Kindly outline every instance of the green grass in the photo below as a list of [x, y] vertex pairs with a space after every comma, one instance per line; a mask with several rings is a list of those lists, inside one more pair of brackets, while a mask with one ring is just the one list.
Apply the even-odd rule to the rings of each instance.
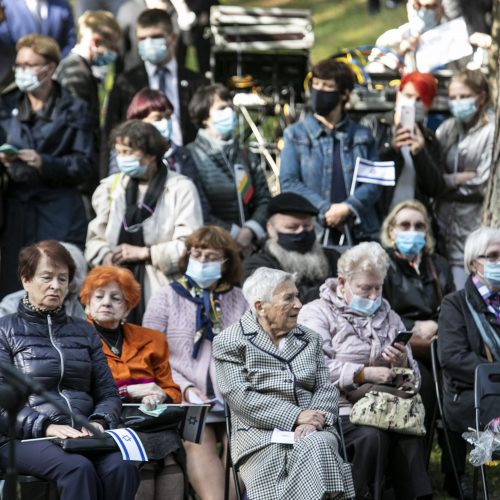
[[406, 18], [406, 12], [404, 7], [399, 7], [395, 9], [388, 9], [383, 7], [382, 12], [375, 16], [369, 16], [367, 11], [366, 0], [252, 0], [221, 0], [224, 5], [239, 5], [245, 7], [256, 7], [305, 8], [312, 10], [316, 41], [311, 55], [313, 63], [329, 56], [344, 48], [374, 43], [378, 36], [386, 30], [404, 23]]

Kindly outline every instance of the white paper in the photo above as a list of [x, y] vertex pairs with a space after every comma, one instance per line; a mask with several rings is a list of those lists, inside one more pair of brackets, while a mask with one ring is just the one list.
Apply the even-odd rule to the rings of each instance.
[[466, 24], [463, 16], [442, 24], [434, 28], [423, 33], [420, 37], [418, 47], [416, 51], [416, 63], [418, 71], [423, 72], [429, 72], [439, 67], [468, 56], [472, 55], [473, 49], [468, 40], [469, 37]]
[[123, 460], [132, 461], [139, 461], [146, 462], [148, 459], [146, 452], [142, 443], [135, 431], [129, 428], [122, 428], [120, 429], [106, 430], [105, 432], [111, 435], [117, 444], [122, 454]]
[[274, 430], [271, 437], [271, 443], [288, 444], [295, 444], [294, 433], [295, 432], [283, 431], [278, 429], [274, 429]]

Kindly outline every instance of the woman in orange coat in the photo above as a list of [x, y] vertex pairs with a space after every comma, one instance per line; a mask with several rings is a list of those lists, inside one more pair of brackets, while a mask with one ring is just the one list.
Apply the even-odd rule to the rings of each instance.
[[[81, 301], [88, 307], [89, 317], [101, 338], [104, 353], [121, 397], [124, 403], [136, 402], [144, 404], [151, 410], [161, 403], [181, 403], [181, 394], [179, 387], [173, 380], [169, 360], [169, 349], [164, 335], [160, 332], [125, 322], [127, 315], [137, 304], [140, 299], [140, 286], [129, 269], [111, 266], [98, 266], [87, 275], [81, 290]], [[148, 500], [156, 498], [182, 499], [184, 494], [183, 465], [179, 459], [183, 454], [182, 445], [177, 432], [162, 432], [149, 434], [146, 445], [150, 462], [141, 469], [141, 483], [135, 499]]]

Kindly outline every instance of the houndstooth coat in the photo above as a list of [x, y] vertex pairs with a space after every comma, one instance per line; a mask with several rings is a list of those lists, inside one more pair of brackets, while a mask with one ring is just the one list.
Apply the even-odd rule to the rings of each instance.
[[[273, 344], [269, 336], [259, 325], [251, 312], [247, 312], [239, 321], [216, 336], [213, 342], [213, 353], [220, 392], [229, 404], [232, 412], [232, 460], [238, 464], [250, 500], [320, 500], [326, 498], [350, 498], [354, 496], [350, 465], [344, 463], [338, 454], [338, 440], [335, 425], [338, 415], [338, 391], [330, 382], [322, 351], [321, 340], [318, 334], [304, 327], [296, 326], [286, 337], [284, 348], [280, 350]], [[274, 428], [293, 432], [298, 415], [305, 409], [319, 409], [326, 413], [324, 431], [314, 433], [303, 440], [292, 445], [270, 443]]]

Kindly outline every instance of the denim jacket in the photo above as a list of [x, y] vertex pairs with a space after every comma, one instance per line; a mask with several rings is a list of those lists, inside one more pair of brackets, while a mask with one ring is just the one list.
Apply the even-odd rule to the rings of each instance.
[[[323, 224], [325, 214], [331, 205], [331, 191], [333, 164], [333, 143], [332, 138], [312, 114], [307, 114], [304, 119], [286, 128], [284, 134], [284, 148], [281, 155], [280, 182], [282, 192], [291, 191], [303, 196], [320, 210], [320, 220]], [[350, 193], [352, 178], [357, 157], [373, 160], [378, 160], [374, 139], [369, 129], [356, 123], [346, 116], [335, 128], [335, 138], [340, 141], [342, 164], [347, 193]], [[380, 225], [374, 209], [375, 203], [381, 194], [382, 186], [372, 184], [358, 183], [353, 194], [345, 200], [355, 213], [359, 231], [364, 236], [375, 237]]]

